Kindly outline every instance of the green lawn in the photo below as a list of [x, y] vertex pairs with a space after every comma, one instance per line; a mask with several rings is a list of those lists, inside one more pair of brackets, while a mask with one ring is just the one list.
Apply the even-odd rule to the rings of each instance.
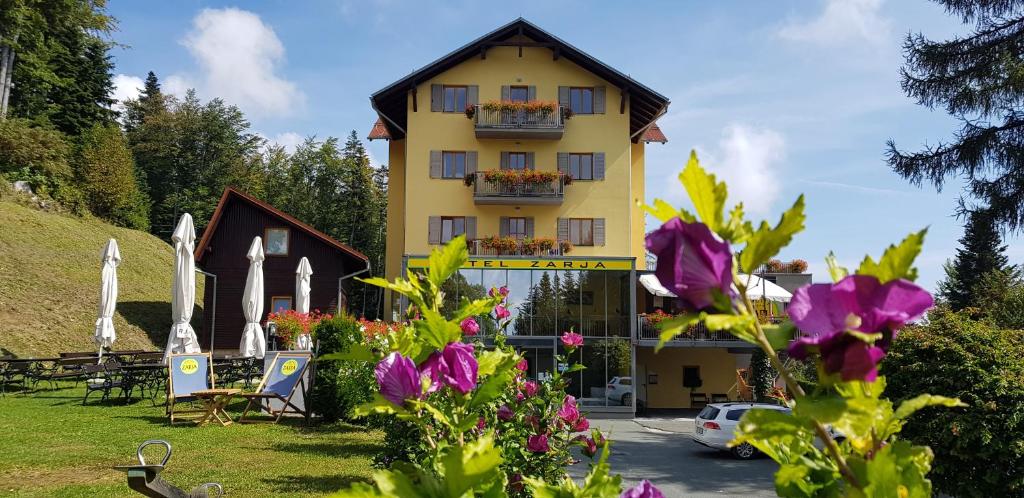
[[[125, 475], [111, 467], [134, 463], [137, 445], [147, 439], [165, 439], [173, 445], [173, 455], [163, 475], [166, 480], [187, 489], [205, 482], [220, 482], [231, 496], [320, 496], [370, 477], [372, 457], [380, 444], [383, 434], [357, 426], [342, 424], [306, 428], [300, 423], [211, 425], [196, 427], [190, 423], [168, 426], [163, 406], [154, 407], [148, 399], [127, 404], [120, 400], [101, 404], [96, 395], [91, 396], [87, 407], [80, 404], [82, 389], [67, 387], [59, 390], [43, 390], [25, 395], [9, 393], [0, 400], [0, 496], [87, 497], [140, 496], [127, 489]], [[243, 407], [235, 403], [228, 411], [237, 417]]]

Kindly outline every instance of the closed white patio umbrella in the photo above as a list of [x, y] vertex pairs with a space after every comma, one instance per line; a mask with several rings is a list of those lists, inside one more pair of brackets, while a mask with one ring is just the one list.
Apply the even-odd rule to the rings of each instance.
[[240, 345], [240, 354], [244, 357], [252, 357], [261, 358], [265, 357], [266, 342], [259, 322], [263, 312], [264, 300], [264, 288], [262, 264], [265, 258], [263, 248], [262, 238], [256, 235], [247, 253], [247, 257], [250, 262], [243, 297], [243, 311], [246, 321]]
[[[310, 263], [306, 257], [302, 257], [296, 270], [296, 311], [299, 313], [309, 313], [310, 309], [310, 303], [311, 281], [312, 271]], [[300, 335], [296, 340], [296, 348], [299, 350], [312, 350], [312, 342], [309, 334], [305, 333]]]
[[116, 239], [110, 238], [105, 246], [101, 254], [102, 270], [98, 318], [95, 325], [94, 339], [99, 349], [99, 357], [102, 358], [103, 348], [113, 348], [116, 335], [112, 319], [116, 305], [118, 293], [118, 287], [117, 268], [121, 261], [121, 257]]
[[173, 353], [197, 353], [201, 351], [196, 335], [190, 323], [193, 312], [195, 295], [195, 264], [193, 255], [195, 242], [195, 230], [191, 214], [185, 213], [180, 219], [172, 235], [172, 241], [175, 253], [174, 272], [174, 278], [172, 288], [172, 316], [173, 324], [171, 328], [165, 352], [165, 358]]

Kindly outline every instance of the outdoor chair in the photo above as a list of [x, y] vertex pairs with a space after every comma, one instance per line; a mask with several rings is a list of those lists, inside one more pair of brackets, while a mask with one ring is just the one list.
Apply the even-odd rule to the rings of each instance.
[[30, 362], [14, 360], [5, 360], [0, 363], [0, 395], [6, 395], [8, 386], [19, 386], [22, 393], [28, 388], [27, 383], [29, 379]]
[[63, 357], [56, 363], [55, 368], [38, 372], [37, 382], [41, 381], [45, 381], [49, 384], [51, 389], [55, 386], [57, 381], [66, 380], [74, 381], [77, 388], [78, 382], [88, 377], [85, 371], [85, 366], [98, 363], [96, 358], [80, 357]]
[[691, 408], [696, 408], [700, 407], [702, 408], [708, 404], [708, 398], [706, 393], [700, 392], [691, 392], [690, 396]]
[[105, 401], [110, 398], [111, 391], [116, 388], [121, 389], [123, 394], [123, 384], [118, 371], [120, 367], [116, 362], [109, 361], [102, 364], [91, 364], [83, 366], [83, 374], [86, 376], [85, 383], [86, 390], [81, 404], [85, 405], [89, 396], [96, 391], [102, 392], [101, 401]]
[[[268, 367], [255, 393], [244, 393], [240, 395], [249, 400], [238, 422], [269, 422], [276, 423], [287, 413], [299, 414], [308, 417], [307, 411], [292, 403], [292, 398], [301, 384], [304, 393], [306, 389], [304, 376], [313, 356], [308, 352], [291, 352], [278, 354]], [[268, 413], [274, 420], [246, 419], [246, 415], [254, 406], [258, 406], [260, 410]], [[281, 407], [274, 407], [275, 403]]]
[[711, 403], [725, 403], [730, 401], [728, 394], [724, 393], [711, 393]]
[[[196, 400], [193, 392], [211, 389], [215, 388], [212, 357], [210, 353], [199, 353], [189, 354], [170, 354], [168, 361], [168, 377], [167, 386], [168, 394], [166, 411], [172, 425], [178, 420], [195, 420], [206, 416], [207, 411], [203, 409], [197, 409], [192, 406], [191, 402]], [[182, 410], [177, 405], [188, 402], [190, 408]]]

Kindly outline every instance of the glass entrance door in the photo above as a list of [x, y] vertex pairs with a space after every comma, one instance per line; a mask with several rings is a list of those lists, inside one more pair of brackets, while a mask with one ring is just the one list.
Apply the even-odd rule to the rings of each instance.
[[546, 380], [554, 372], [555, 366], [556, 338], [521, 337], [509, 336], [506, 341], [508, 345], [512, 346], [527, 359], [528, 367], [526, 374], [528, 378], [540, 381]]

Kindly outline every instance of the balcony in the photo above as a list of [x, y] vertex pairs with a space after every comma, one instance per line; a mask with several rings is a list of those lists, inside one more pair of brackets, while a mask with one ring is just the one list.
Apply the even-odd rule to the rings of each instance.
[[474, 203], [478, 205], [559, 205], [563, 202], [565, 186], [571, 183], [571, 179], [566, 175], [552, 172], [540, 172], [529, 170], [488, 170], [467, 175], [465, 184], [473, 189]]
[[[531, 106], [532, 102], [519, 105], [503, 102], [498, 104], [489, 103], [474, 106], [472, 117], [477, 138], [528, 140], [534, 139], [549, 140], [561, 140], [564, 130], [564, 112], [562, 106], [554, 105], [554, 110], [549, 106]], [[535, 107], [542, 107], [538, 110], [534, 110]]]
[[470, 241], [468, 247], [470, 256], [511, 256], [534, 257], [557, 257], [569, 254], [573, 246], [566, 241], [558, 241], [554, 239], [540, 237], [527, 239], [518, 239], [511, 237], [501, 237], [494, 236]]
[[[702, 322], [689, 327], [689, 329], [666, 343], [667, 346], [708, 347], [754, 348], [755, 346], [737, 338], [727, 331], [710, 331]], [[648, 316], [640, 315], [637, 317], [637, 334], [641, 345], [655, 345], [659, 340], [660, 331]]]

